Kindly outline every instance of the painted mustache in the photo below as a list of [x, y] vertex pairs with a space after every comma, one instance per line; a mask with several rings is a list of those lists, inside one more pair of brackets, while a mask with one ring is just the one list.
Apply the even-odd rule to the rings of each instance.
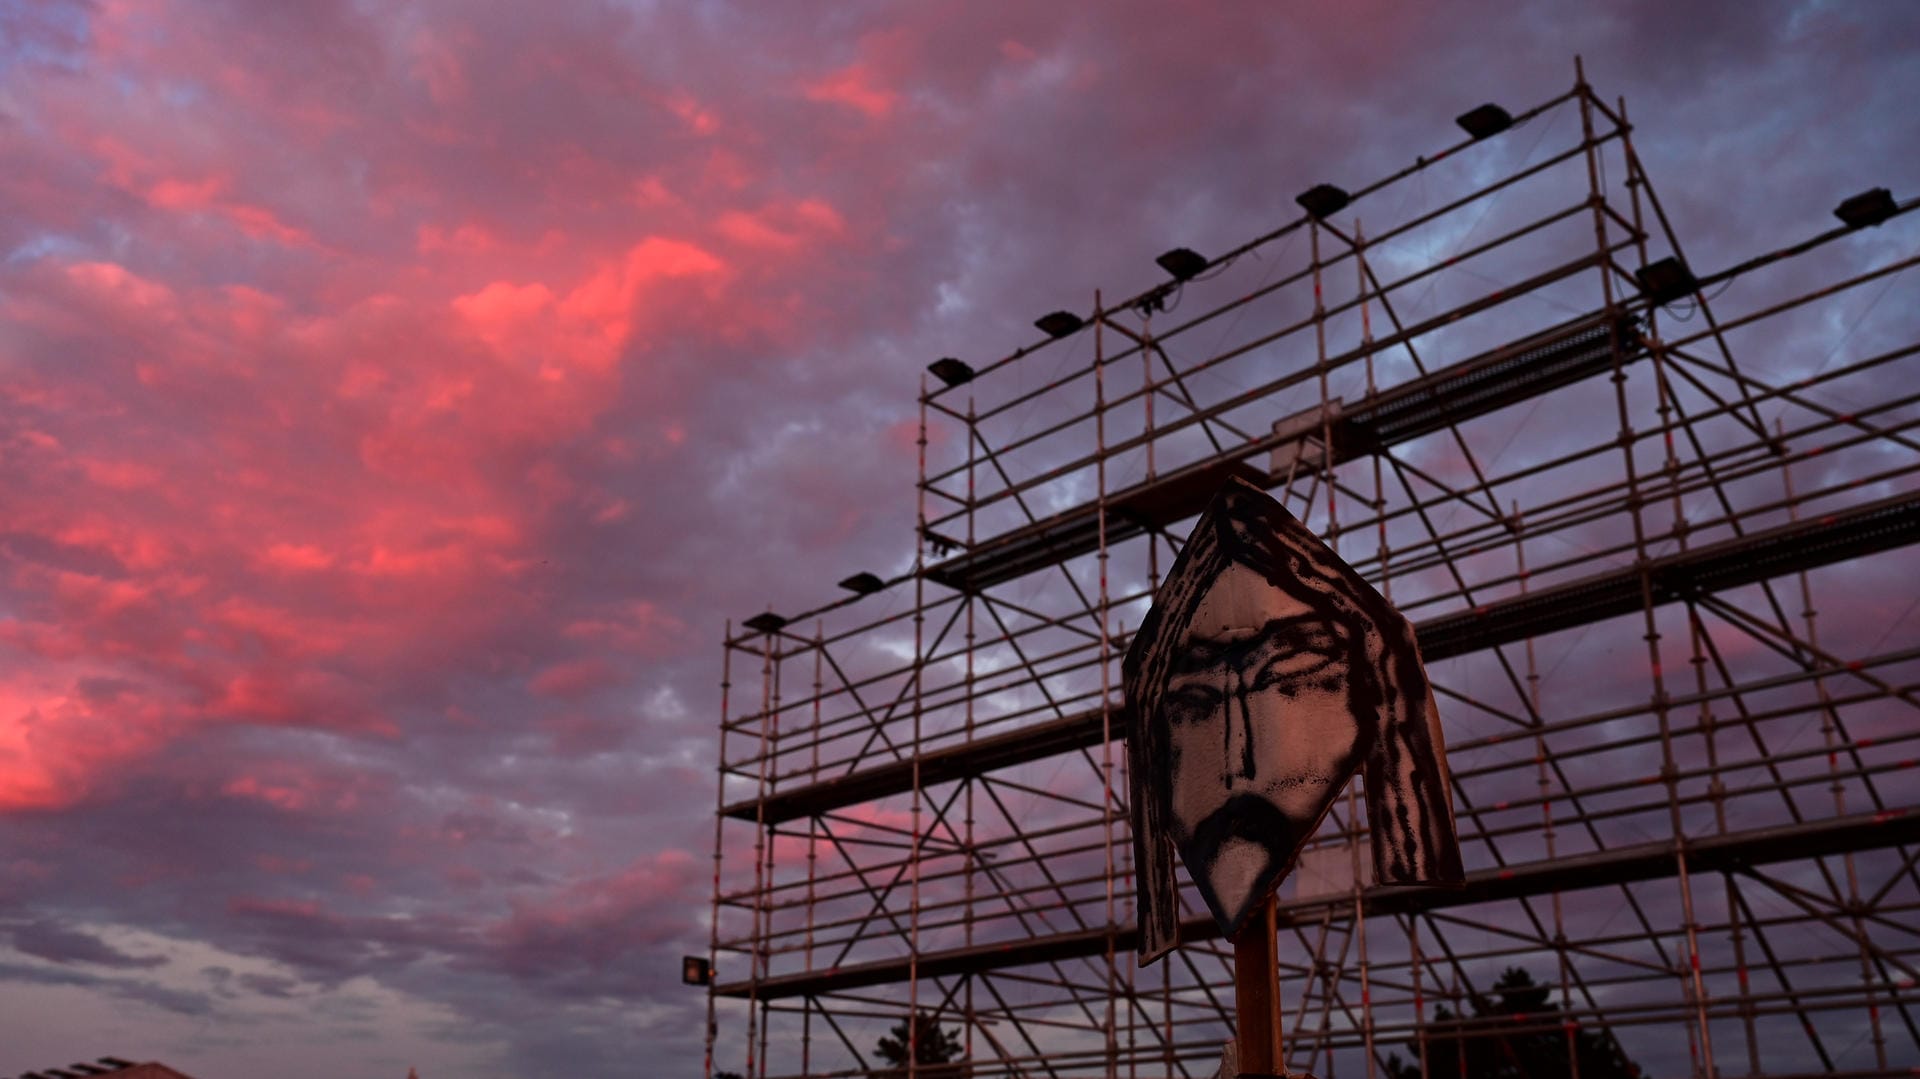
[[1256, 879], [1255, 894], [1264, 894], [1267, 885], [1281, 877], [1290, 868], [1289, 861], [1316, 821], [1296, 821], [1262, 796], [1244, 793], [1235, 795], [1193, 827], [1191, 834], [1178, 841], [1181, 857], [1191, 867], [1205, 867], [1206, 872], [1194, 874], [1201, 894], [1217, 921], [1232, 935], [1238, 932], [1252, 906], [1244, 905], [1236, 918], [1224, 910], [1207, 879], [1218, 857], [1232, 840], [1245, 840], [1266, 850], [1269, 862]]

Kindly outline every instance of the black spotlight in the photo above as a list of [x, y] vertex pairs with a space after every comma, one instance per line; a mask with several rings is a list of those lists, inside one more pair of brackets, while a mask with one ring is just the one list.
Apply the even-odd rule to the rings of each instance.
[[1675, 257], [1667, 257], [1636, 270], [1634, 275], [1643, 294], [1654, 306], [1662, 306], [1691, 294], [1696, 290], [1697, 282], [1683, 261]]
[[1322, 183], [1297, 196], [1296, 201], [1308, 214], [1317, 219], [1323, 220], [1345, 207], [1350, 201], [1350, 195], [1344, 190], [1334, 185]]
[[881, 590], [884, 586], [882, 581], [874, 574], [870, 572], [859, 572], [838, 582], [839, 587], [861, 595], [867, 595]]
[[957, 358], [944, 357], [929, 365], [928, 370], [949, 387], [957, 386], [971, 381], [975, 376], [974, 370], [967, 364]]
[[1473, 138], [1477, 140], [1488, 138], [1508, 129], [1513, 123], [1511, 115], [1498, 105], [1488, 103], [1477, 107], [1456, 118], [1456, 123]]
[[1192, 279], [1205, 270], [1208, 264], [1208, 259], [1187, 248], [1181, 247], [1171, 250], [1157, 257], [1155, 261], [1160, 267], [1177, 280], [1185, 282]]
[[1053, 338], [1063, 338], [1081, 329], [1085, 324], [1081, 318], [1069, 312], [1063, 311], [1057, 311], [1044, 315], [1033, 324]]
[[703, 957], [688, 956], [683, 958], [683, 983], [689, 985], [704, 986], [712, 983], [711, 966], [709, 960]]
[[745, 620], [743, 624], [747, 628], [764, 633], [775, 633], [787, 624], [787, 619], [770, 611], [753, 616]]
[[1860, 228], [1878, 225], [1894, 215], [1897, 209], [1889, 188], [1875, 188], [1847, 199], [1840, 204], [1833, 213], [1850, 228]]

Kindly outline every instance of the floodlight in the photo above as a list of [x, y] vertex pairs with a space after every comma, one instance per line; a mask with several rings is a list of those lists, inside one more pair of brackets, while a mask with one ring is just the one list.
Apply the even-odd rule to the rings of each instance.
[[1883, 187], [1872, 189], [1847, 199], [1840, 204], [1833, 213], [1850, 228], [1860, 228], [1879, 225], [1896, 213], [1897, 208], [1889, 189]]
[[1155, 261], [1160, 267], [1177, 280], [1182, 281], [1191, 280], [1208, 267], [1208, 260], [1190, 249], [1180, 246], [1157, 257]]
[[1636, 270], [1634, 275], [1643, 294], [1654, 306], [1662, 306], [1693, 293], [1698, 284], [1685, 263], [1676, 257], [1668, 257]]
[[944, 357], [929, 365], [928, 370], [949, 387], [957, 386], [970, 381], [975, 377], [975, 372], [968, 364], [956, 358]]
[[1351, 197], [1345, 190], [1330, 184], [1322, 183], [1297, 196], [1296, 201], [1308, 214], [1317, 219], [1322, 220], [1344, 208], [1350, 201]]
[[1508, 129], [1513, 123], [1511, 115], [1498, 105], [1488, 103], [1477, 107], [1456, 118], [1456, 123], [1472, 137], [1477, 140], [1485, 139]]
[[861, 595], [871, 594], [880, 590], [884, 587], [883, 582], [874, 574], [870, 572], [859, 572], [838, 582], [838, 586]]
[[710, 961], [704, 957], [686, 956], [683, 960], [683, 983], [689, 985], [710, 985], [712, 980]]
[[1034, 323], [1036, 327], [1056, 339], [1068, 336], [1082, 328], [1086, 323], [1078, 316], [1066, 311], [1056, 311], [1043, 316]]
[[743, 626], [764, 633], [773, 633], [784, 627], [787, 623], [788, 619], [769, 611], [754, 616], [745, 620]]

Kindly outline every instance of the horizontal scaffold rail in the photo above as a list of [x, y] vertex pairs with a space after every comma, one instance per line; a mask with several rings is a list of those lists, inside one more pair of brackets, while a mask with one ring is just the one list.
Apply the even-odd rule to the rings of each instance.
[[[1662, 605], [1920, 542], [1920, 493], [1915, 491], [1648, 561], [1646, 594]], [[1640, 569], [1626, 567], [1419, 622], [1416, 628], [1422, 655], [1431, 662], [1635, 612], [1644, 604]], [[1123, 738], [1128, 720], [1118, 706], [1106, 716], [1097, 708], [964, 743], [928, 750], [918, 756], [920, 787], [978, 775], [1101, 743], [1104, 731]], [[912, 790], [915, 761], [901, 760], [727, 805], [723, 812], [732, 818], [774, 825]]]
[[[1347, 408], [1336, 402], [1334, 415], [1324, 417], [1319, 405], [1281, 423], [1276, 434], [1295, 429], [1299, 441], [1317, 440], [1330, 429], [1335, 465], [1376, 452], [1609, 370], [1617, 338], [1623, 365], [1646, 354], [1633, 316], [1599, 311], [1389, 389]], [[957, 590], [976, 591], [1096, 550], [1100, 541], [1099, 504], [1086, 503], [980, 543], [968, 551], [926, 569], [926, 578]], [[1198, 514], [1230, 472], [1264, 487], [1280, 480], [1245, 462], [1213, 460], [1108, 495], [1106, 537], [1110, 545]]]
[[[1470, 872], [1463, 888], [1368, 888], [1362, 896], [1366, 916], [1424, 913], [1431, 910], [1662, 878], [1672, 875], [1676, 843], [1659, 841]], [[1692, 872], [1738, 872], [1749, 867], [1920, 842], [1920, 812], [1889, 810], [1690, 839], [1684, 849]], [[1104, 928], [1011, 940], [923, 953], [917, 963], [919, 978], [974, 974], [1003, 968], [1106, 955], [1110, 933]], [[909, 959], [904, 957], [716, 985], [717, 995], [765, 999], [830, 993], [907, 980]], [[1329, 915], [1352, 910], [1350, 895], [1279, 902], [1280, 928], [1318, 925]], [[1192, 942], [1218, 937], [1218, 926], [1210, 917], [1182, 921], [1181, 940]], [[1116, 953], [1137, 949], [1136, 930], [1124, 925], [1110, 934]]]

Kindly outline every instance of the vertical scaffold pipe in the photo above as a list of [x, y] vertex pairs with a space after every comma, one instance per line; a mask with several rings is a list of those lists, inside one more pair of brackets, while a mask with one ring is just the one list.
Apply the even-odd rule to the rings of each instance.
[[[767, 746], [763, 758], [764, 798], [776, 792], [779, 780], [781, 689], [780, 685], [784, 656], [779, 656], [769, 636], [769, 649], [772, 669], [770, 708], [766, 722]], [[762, 940], [766, 951], [762, 960], [762, 976], [770, 975], [774, 933], [774, 912], [772, 896], [775, 889], [777, 853], [780, 838], [776, 826], [768, 823], [766, 830], [764, 907]], [[760, 1006], [758, 1055], [762, 1077], [766, 1074], [771, 1001], [761, 1000]]]
[[[812, 727], [809, 738], [811, 753], [808, 778], [811, 783], [819, 780], [825, 638], [823, 620], [816, 619], [812, 705]], [[819, 819], [818, 815], [809, 815], [807, 842], [807, 882], [805, 948], [805, 969], [813, 970], [817, 867], [817, 852]], [[801, 1056], [801, 1071], [803, 1075], [811, 1073], [811, 1018], [815, 999], [810, 995], [803, 997], [803, 1018]]]
[[[1154, 402], [1155, 393], [1152, 364], [1153, 344], [1150, 318], [1143, 326], [1140, 350], [1143, 376], [1142, 391], [1146, 474], [1145, 481], [1150, 486], [1156, 478]], [[1174, 1072], [1174, 1027], [1172, 1015], [1172, 961], [1160, 962], [1162, 1015], [1162, 1065], [1169, 1076]], [[1155, 596], [1159, 588], [1158, 553], [1163, 536], [1156, 530], [1149, 530], [1146, 537], [1148, 560], [1148, 596]], [[1130, 879], [1130, 886], [1138, 888], [1138, 881]], [[1138, 904], [1136, 899], [1133, 917], [1137, 918]]]
[[710, 908], [710, 927], [706, 1019], [703, 1079], [712, 1079], [717, 1023], [715, 985], [717, 978], [712, 973], [718, 969], [719, 915], [721, 891], [721, 872], [727, 759], [726, 748], [730, 683], [731, 645], [731, 620], [727, 620], [723, 632], [723, 666], [720, 684], [720, 722], [712, 880], [713, 896]]
[[1111, 690], [1111, 650], [1108, 571], [1104, 370], [1104, 332], [1106, 315], [1100, 290], [1094, 292], [1094, 349], [1096, 495], [1100, 693], [1101, 703], [1105, 904], [1106, 1013], [1105, 1018], [1106, 1075], [1115, 1079], [1117, 1068], [1116, 996], [1117, 978], [1114, 833], [1115, 823]]
[[[1534, 638], [1530, 633], [1524, 640], [1527, 698], [1529, 719], [1534, 728], [1534, 748], [1537, 786], [1541, 803], [1541, 828], [1546, 857], [1550, 862], [1557, 857], [1556, 834], [1553, 819], [1553, 811], [1542, 710], [1541, 685]], [[1553, 941], [1563, 1008], [1572, 1011], [1571, 966], [1564, 926], [1564, 909], [1561, 891], [1557, 888], [1550, 893], [1554, 932]], [[1528, 593], [1530, 577], [1524, 544], [1526, 529], [1520, 505], [1516, 500], [1511, 505], [1513, 526], [1512, 530], [1519, 594], [1524, 597]], [[1562, 1025], [1570, 1079], [1580, 1079], [1577, 1024], [1569, 1018]]]
[[[1362, 861], [1360, 854], [1360, 829], [1355, 785], [1349, 784], [1348, 814], [1352, 835], [1350, 851], [1353, 911], [1361, 992], [1361, 1020], [1367, 1079], [1376, 1079], [1375, 1023], [1372, 1010], [1371, 977], [1363, 902]], [[1365, 395], [1370, 400], [1375, 394], [1374, 375], [1363, 226], [1356, 217], [1353, 242], [1357, 280], [1356, 285], [1362, 324], [1362, 339], [1366, 384]], [[1388, 570], [1385, 524], [1382, 518], [1379, 527], [1379, 550], [1383, 596], [1391, 603], [1391, 581]], [[1374, 488], [1376, 517], [1382, 503], [1380, 462], [1377, 453], [1374, 457]], [[1329, 439], [1323, 450], [1330, 462], [1333, 458], [1333, 448]], [[1327, 397], [1323, 384], [1322, 398]]]
[[[1687, 844], [1678, 791], [1678, 770], [1674, 759], [1669, 701], [1662, 670], [1660, 643], [1637, 466], [1633, 454], [1634, 431], [1625, 387], [1626, 379], [1617, 322], [1611, 357], [1629, 516], [1633, 527], [1635, 556], [1639, 571], [1652, 689], [1651, 702], [1659, 728], [1677, 880], [1680, 891], [1687, 949], [1687, 969], [1680, 973], [1691, 1000], [1698, 1051], [1696, 1071], [1707, 1079], [1716, 1077], [1707, 1012], [1707, 998], [1701, 970], [1697, 924], [1688, 865]], [[1583, 61], [1576, 56], [1576, 83], [1597, 250], [1603, 256], [1609, 249], [1593, 117], [1592, 90], [1585, 81]], [[1600, 277], [1604, 311], [1614, 311], [1613, 280], [1603, 257]]]
[[[970, 776], [964, 780], [964, 839], [965, 847], [964, 874], [963, 941], [969, 949], [974, 943], [975, 893], [975, 869], [978, 853], [975, 843], [975, 788], [980, 779]], [[974, 740], [975, 717], [974, 708], [976, 688], [975, 650], [976, 646], [975, 597], [965, 593], [959, 600], [965, 605], [965, 740], [970, 743]], [[976, 544], [976, 471], [978, 438], [975, 397], [970, 393], [967, 400], [966, 540], [968, 551]], [[974, 998], [975, 977], [969, 974], [964, 982], [965, 1034], [965, 1055], [970, 1062], [974, 1057], [974, 1037], [977, 1020]]]
[[752, 1079], [765, 1076], [764, 1045], [764, 1010], [758, 996], [758, 984], [766, 976], [769, 953], [770, 903], [770, 826], [765, 818], [765, 804], [769, 791], [769, 774], [772, 746], [768, 738], [768, 727], [772, 713], [774, 672], [773, 668], [774, 630], [768, 630], [761, 636], [762, 654], [762, 705], [758, 720], [758, 767], [755, 820], [755, 867], [754, 888], [751, 900], [750, 977], [748, 1000], [748, 1043], [747, 1076]]
[[[1888, 1063], [1873, 966], [1860, 897], [1857, 867], [1853, 852], [1842, 855], [1847, 892], [1847, 909], [1850, 913], [1854, 936], [1859, 943], [1862, 982], [1866, 993], [1870, 1031], [1878, 1068], [1886, 1070]], [[1824, 664], [1816, 667], [1814, 685], [1821, 712], [1821, 729], [1827, 756], [1836, 816], [1846, 815], [1846, 788], [1840, 777], [1839, 746], [1841, 741], [1837, 713], [1824, 676]], [[1808, 661], [1819, 665], [1817, 616], [1807, 571], [1803, 568], [1797, 575], [1807, 642], [1812, 654]], [[1785, 451], [1784, 423], [1776, 417], [1776, 430], [1781, 446], [1780, 463], [1784, 492], [1790, 520], [1798, 522], [1799, 516], [1790, 463], [1791, 457]]]
[[907, 1078], [914, 1079], [918, 1073], [918, 986], [920, 943], [920, 888], [922, 844], [922, 783], [921, 772], [922, 710], [924, 702], [924, 578], [926, 543], [926, 493], [928, 426], [928, 397], [926, 375], [921, 376], [917, 445], [919, 483], [917, 487], [914, 629], [914, 663], [911, 675], [913, 691], [911, 751], [911, 799], [910, 814], [912, 834], [909, 844], [910, 901], [907, 1042]]

